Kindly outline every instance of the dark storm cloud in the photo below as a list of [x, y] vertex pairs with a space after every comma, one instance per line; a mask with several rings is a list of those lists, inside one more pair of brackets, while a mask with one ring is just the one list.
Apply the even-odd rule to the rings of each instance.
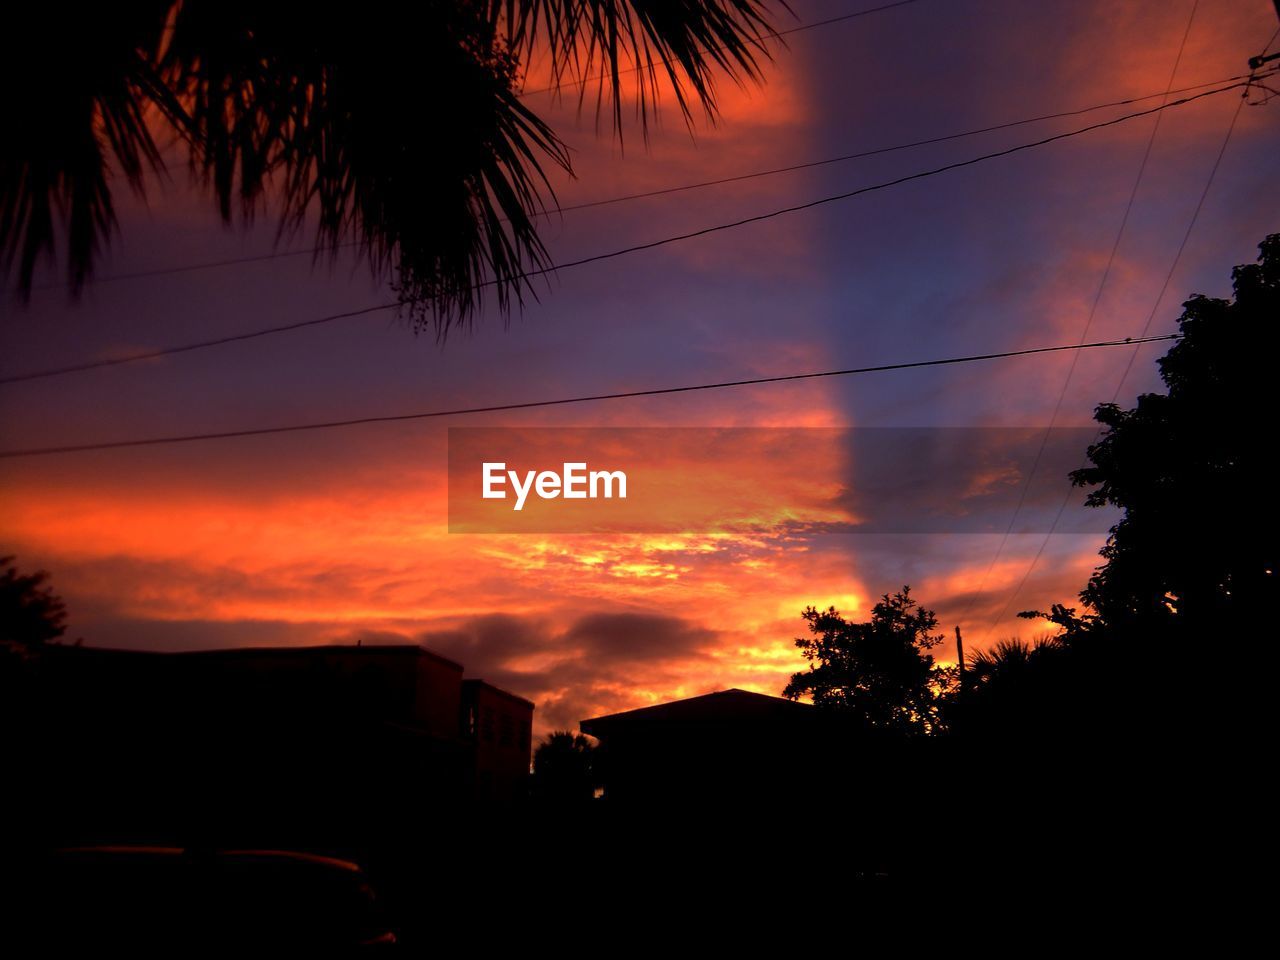
[[607, 663], [629, 663], [639, 661], [661, 660], [674, 657], [698, 657], [713, 644], [716, 635], [713, 631], [676, 617], [635, 613], [605, 613], [588, 615], [578, 620], [566, 633], [564, 638], [568, 645], [582, 649], [584, 655], [596, 661]]
[[495, 613], [474, 618], [455, 628], [422, 632], [417, 638], [424, 646], [461, 663], [477, 675], [509, 670], [507, 664], [515, 659], [555, 649], [556, 635], [542, 618]]
[[[582, 615], [563, 630], [554, 630], [545, 619], [502, 614], [481, 616], [449, 629], [424, 631], [416, 639], [430, 649], [463, 663], [470, 674], [490, 678], [501, 676], [523, 685], [545, 683], [553, 673], [558, 682], [614, 680], [636, 665], [703, 658], [719, 636], [713, 631], [678, 617], [632, 612], [600, 612]], [[546, 670], [520, 667], [519, 662], [540, 659], [555, 666]]]
[[343, 634], [336, 642], [392, 643], [415, 642], [463, 664], [468, 677], [478, 677], [536, 701], [538, 729], [576, 728], [578, 720], [607, 711], [605, 704], [617, 704], [620, 690], [678, 684], [684, 679], [683, 668], [691, 661], [706, 661], [719, 636], [716, 632], [679, 617], [625, 611], [588, 613], [575, 619], [563, 630], [554, 629], [545, 618], [498, 614], [479, 616], [447, 628], [412, 634], [393, 631], [360, 631]]

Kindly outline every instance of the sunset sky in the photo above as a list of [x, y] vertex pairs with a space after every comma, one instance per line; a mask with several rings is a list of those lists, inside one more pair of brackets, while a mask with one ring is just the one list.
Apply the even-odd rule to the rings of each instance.
[[[1087, 427], [1095, 404], [1111, 400], [1132, 352], [1127, 348], [1081, 353], [1068, 383], [1071, 354], [348, 429], [0, 461], [0, 553], [49, 571], [69, 607], [69, 638], [100, 646], [179, 650], [248, 645], [418, 641], [538, 704], [536, 732], [575, 727], [582, 718], [733, 686], [776, 694], [803, 662], [793, 644], [810, 603], [864, 619], [877, 596], [908, 584], [948, 634], [961, 622], [970, 647], [1043, 632], [1015, 612], [1077, 600], [1105, 536], [1096, 532], [1053, 535], [1021, 592], [1012, 597], [1045, 535], [1015, 532], [993, 563], [1000, 533], [829, 533], [815, 528], [822, 506], [847, 494], [845, 469], [822, 447], [749, 456], [738, 467], [803, 493], [811, 514], [784, 510], [750, 533], [464, 534], [447, 531], [447, 427], [1048, 427], [1061, 393], [1057, 427]], [[386, 312], [152, 361], [0, 387], [0, 448], [10, 449], [476, 406], [1014, 350], [1080, 341], [1155, 121], [1152, 116], [860, 197], [557, 274], [507, 327], [493, 306], [441, 344]], [[671, 102], [645, 143], [634, 123], [621, 146], [574, 98], [529, 97], [572, 148], [576, 179], [554, 178], [562, 206], [809, 161], [1165, 91], [1193, 2], [922, 1], [788, 36], [759, 89], [722, 84], [720, 122], [688, 130]], [[270, 253], [275, 236], [270, 216], [251, 229], [225, 229], [175, 153], [168, 182], [154, 182], [144, 201], [119, 188], [120, 234], [83, 299], [72, 302], [54, 266], [26, 306], [6, 297], [0, 329], [0, 376], [104, 358], [365, 307], [392, 296], [355, 261], [313, 266], [306, 255], [134, 278], [112, 276]], [[552, 216], [542, 226], [553, 259], [563, 262], [825, 197], [1154, 106], [1159, 99], [879, 156]], [[1092, 340], [1141, 334], [1237, 107], [1238, 91], [1166, 110], [1088, 338]], [[1258, 241], [1280, 228], [1280, 105], [1243, 108], [1221, 166], [1150, 332], [1170, 333], [1187, 295], [1229, 296], [1231, 266], [1255, 260]], [[1201, 0], [1173, 87], [1235, 77], [1278, 28], [1272, 0]], [[935, 498], [954, 498], [956, 489], [1021, 488], [1024, 471], [974, 463], [971, 476], [938, 476]], [[874, 0], [797, 0], [780, 29], [878, 5]], [[1157, 386], [1158, 344], [1140, 348], [1119, 402]]]

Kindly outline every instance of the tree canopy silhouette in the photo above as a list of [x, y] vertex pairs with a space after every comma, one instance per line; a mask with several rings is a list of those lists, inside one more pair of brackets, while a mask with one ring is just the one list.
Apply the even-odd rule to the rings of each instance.
[[14, 556], [0, 556], [0, 725], [12, 736], [12, 724], [21, 718], [24, 724], [29, 717], [29, 706], [38, 700], [39, 694], [31, 679], [39, 673], [45, 646], [57, 640], [65, 631], [65, 603], [48, 585], [49, 575], [45, 570], [23, 575], [14, 564]]
[[19, 653], [36, 652], [44, 645], [57, 639], [65, 632], [65, 603], [48, 585], [49, 574], [42, 570], [28, 575], [20, 573], [15, 565], [13, 556], [0, 556], [0, 651]]
[[29, 295], [36, 263], [63, 243], [72, 290], [81, 290], [116, 226], [113, 173], [141, 194], [148, 173], [166, 168], [159, 137], [174, 135], [226, 222], [274, 211], [282, 236], [313, 224], [321, 251], [353, 243], [379, 276], [391, 276], [402, 303], [419, 322], [432, 320], [440, 331], [473, 313], [488, 288], [504, 311], [533, 290], [527, 273], [552, 266], [532, 220], [553, 199], [543, 164], [570, 169], [569, 152], [547, 123], [520, 100], [523, 72], [535, 54], [549, 66], [552, 88], [574, 87], [582, 104], [593, 91], [597, 111], [609, 110], [615, 132], [621, 137], [624, 101], [633, 94], [642, 128], [654, 114], [661, 89], [670, 89], [686, 121], [699, 106], [714, 118], [717, 74], [742, 82], [759, 80], [765, 39], [773, 34], [764, 0], [429, 0], [411, 5], [374, 1], [340, 17], [295, 0], [266, 4], [235, 0], [146, 0], [131, 5], [77, 5], [73, 16], [58, 4], [26, 4], [12, 10], [0, 57], [0, 84], [14, 92], [6, 116], [6, 146], [0, 158], [0, 266], [16, 272], [18, 291]]
[[593, 762], [595, 750], [593, 742], [583, 734], [575, 734], [569, 731], [554, 731], [535, 750], [533, 758], [533, 776], [534, 794], [538, 799], [556, 802], [573, 802], [592, 799], [595, 785]]
[[1262, 241], [1258, 262], [1233, 269], [1234, 298], [1228, 300], [1196, 296], [1185, 302], [1179, 326], [1182, 337], [1158, 363], [1167, 392], [1143, 394], [1132, 409], [1102, 403], [1094, 416], [1107, 430], [1087, 452], [1092, 465], [1072, 473], [1073, 484], [1090, 487], [1089, 505], [1116, 505], [1124, 510], [1101, 553], [1106, 562], [1095, 571], [1081, 597], [1089, 612], [1080, 618], [1064, 607], [1043, 615], [1074, 634], [1101, 626], [1129, 635], [1201, 638], [1232, 632], [1275, 611], [1280, 543], [1272, 501], [1275, 487], [1272, 443], [1265, 431], [1279, 413], [1274, 383], [1274, 363], [1280, 348], [1280, 233]]
[[1053, 642], [1033, 648], [1010, 641], [971, 665], [963, 695], [951, 710], [952, 727], [983, 737], [1053, 736], [1121, 754], [1128, 738], [1143, 738], [1147, 751], [1158, 741], [1182, 751], [1190, 741], [1228, 728], [1238, 738], [1250, 697], [1244, 693], [1246, 678], [1237, 656], [1220, 654], [1227, 640], [1249, 635], [1276, 610], [1277, 530], [1273, 509], [1274, 471], [1267, 428], [1278, 412], [1271, 368], [1280, 345], [1280, 234], [1262, 241], [1258, 263], [1235, 267], [1231, 300], [1195, 296], [1183, 303], [1179, 340], [1158, 363], [1166, 392], [1143, 394], [1131, 410], [1107, 402], [1094, 415], [1106, 430], [1088, 450], [1089, 465], [1070, 474], [1074, 485], [1089, 487], [1088, 504], [1118, 506], [1124, 511], [1100, 553], [1104, 559], [1080, 595], [1084, 610], [1056, 603], [1048, 612], [1024, 611], [1019, 616], [1046, 620], [1061, 630]]
[[929, 633], [938, 625], [935, 613], [919, 606], [906, 585], [900, 592], [885, 596], [873, 607], [871, 619], [863, 624], [846, 621], [833, 606], [822, 612], [810, 606], [802, 614], [812, 636], [795, 639], [809, 665], [807, 670], [795, 673], [782, 693], [791, 700], [809, 694], [817, 708], [843, 712], [866, 728], [894, 733], [932, 733], [939, 727], [942, 700], [955, 681], [954, 670], [938, 666], [928, 651], [942, 642], [942, 635]]
[[959, 694], [946, 706], [950, 731], [973, 737], [1003, 741], [1032, 740], [1042, 743], [1050, 737], [1081, 732], [1079, 715], [1085, 705], [1092, 706], [1090, 699], [1081, 694], [1087, 689], [1097, 690], [1090, 676], [1079, 672], [1099, 663], [1096, 657], [1086, 664], [1083, 657], [1076, 657], [1068, 639], [1048, 635], [1029, 643], [1018, 638], [1001, 639], [991, 648], [969, 655]]

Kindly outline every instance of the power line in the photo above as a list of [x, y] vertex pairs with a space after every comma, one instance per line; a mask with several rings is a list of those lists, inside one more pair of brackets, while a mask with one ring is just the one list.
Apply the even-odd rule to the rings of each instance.
[[177, 435], [95, 443], [0, 451], [0, 459], [6, 459], [169, 444], [318, 430], [381, 423], [400, 422], [475, 414], [520, 410], [600, 401], [674, 394], [758, 385], [940, 366], [1068, 351], [1121, 346], [1128, 344], [1179, 339], [1179, 333], [1140, 339], [1131, 338], [1034, 348], [1002, 352], [797, 374], [764, 377], [660, 388], [432, 411], [206, 433]]
[[1262, 56], [1268, 55], [1272, 46], [1280, 35], [1280, 27], [1278, 27], [1262, 51]]
[[[1227, 149], [1246, 101], [1247, 93], [1242, 96], [1232, 117], [1225, 135], [1183, 236], [1143, 327], [1142, 336], [1146, 336], [1157, 314], [1186, 248], [1191, 235], [1198, 221]], [[1126, 380], [1131, 371], [1136, 355], [1136, 350], [1131, 356], [1118, 383], [1112, 399], [1113, 403], [1117, 401]]]
[[[1061, 388], [1058, 394], [1044, 435], [1020, 488], [1019, 495], [1006, 528], [984, 575], [965, 612], [967, 618], [1007, 544], [1030, 489], [1032, 480], [1042, 461], [1044, 453], [1076, 369], [1079, 353], [1073, 355]], [[1094, 322], [1101, 299], [1112, 270], [1158, 134], [1162, 115], [1157, 112], [1155, 122], [1149, 136], [1107, 260], [1080, 336], [1081, 343], [1086, 340]], [[1166, 87], [1166, 100], [1172, 90], [1198, 8], [1199, 0], [1194, 0], [1175, 57]], [[996, 618], [989, 629], [995, 629]]]
[[575, 211], [744, 181], [881, 155], [922, 146], [927, 146], [1044, 121], [1082, 115], [1104, 109], [1130, 105], [1173, 94], [1202, 89], [1248, 78], [1249, 74], [1241, 74], [1215, 81], [1192, 85], [1176, 90], [1096, 104], [1089, 107], [1065, 111], [1005, 122], [975, 129], [847, 154], [720, 178], [564, 206], [555, 211], [540, 212], [539, 216]]
[[[826, 197], [656, 240], [638, 244], [519, 274], [515, 279], [528, 279], [685, 241], [803, 211], [1036, 148], [1186, 104], [1245, 86], [1240, 82], [1202, 92], [1150, 108], [1033, 141]], [[68, 366], [0, 377], [0, 384], [28, 381], [130, 363], [287, 332], [400, 307], [429, 299], [425, 298], [392, 301], [287, 324], [114, 358], [106, 358]], [[497, 281], [488, 280], [474, 285], [474, 290], [496, 285]]]
[[[208, 269], [237, 264], [257, 262], [279, 258], [299, 256], [308, 254], [315, 255], [331, 252], [332, 250], [358, 247], [361, 241], [351, 241], [331, 247], [315, 247], [292, 251], [283, 251], [253, 256], [223, 259], [195, 265], [136, 271], [93, 279], [95, 284], [155, 276], [159, 276], [195, 270]], [[915, 3], [920, 0], [899, 0], [891, 3], [813, 22], [771, 34], [764, 39], [779, 38], [801, 32], [832, 25], [872, 14]], [[627, 197], [614, 198], [558, 208], [554, 213], [560, 213], [655, 195], [646, 193]], [[524, 97], [547, 92], [555, 92], [566, 86], [585, 85], [605, 78], [604, 74], [593, 77], [567, 82], [559, 86], [523, 91], [517, 96]], [[33, 290], [64, 288], [71, 286], [65, 280], [32, 286]], [[747, 175], [740, 178], [729, 178], [721, 183], [784, 171], [779, 170]], [[938, 141], [924, 141], [920, 144], [908, 144], [873, 152], [885, 152]], [[861, 155], [855, 155], [845, 158], [835, 158], [818, 162], [812, 165], [836, 162], [841, 159], [853, 159]], [[713, 185], [715, 181], [705, 184], [697, 184], [686, 187], [674, 188], [678, 190]], [[619, 75], [636, 72], [639, 68], [633, 67], [619, 71]], [[709, 46], [705, 52], [716, 52], [724, 49], [719, 46]], [[534, 214], [535, 217], [548, 216], [554, 211], [540, 211]], [[1114, 105], [1139, 101], [1147, 98], [1137, 98], [1132, 101], [1122, 101]], [[966, 133], [943, 139], [951, 139], [972, 134]], [[662, 59], [659, 63], [670, 64], [670, 59]], [[1029, 123], [1035, 121], [1027, 120], [1016, 123]], [[793, 169], [803, 169], [805, 165], [800, 165]], [[1106, 105], [1101, 105], [1092, 109], [1100, 109]], [[1201, 84], [1206, 87], [1212, 84]], [[1059, 116], [1072, 115], [1068, 113]], [[978, 133], [987, 131], [972, 131]]]
[[[761, 42], [840, 23], [915, 3], [919, 0], [899, 0], [875, 7], [868, 8], [771, 33], [759, 38]], [[557, 93], [565, 87], [583, 87], [609, 78], [613, 74], [598, 74], [593, 76], [564, 82], [541, 88], [521, 91], [518, 96], [522, 98], [544, 93]], [[642, 68], [637, 65], [617, 71], [619, 76], [639, 72]], [[724, 47], [720, 45], [712, 45], [705, 48], [704, 53], [712, 53], [724, 51]], [[670, 65], [673, 61], [669, 58], [662, 58], [657, 62], [663, 65]]]
[[[1237, 106], [1186, 229], [1143, 327], [1141, 336], [1146, 337], [1163, 300], [1211, 189], [1248, 95], [1247, 88]], [[1025, 586], [1043, 554], [1051, 537], [1063, 517], [1071, 492], [1069, 488], [1061, 502], [1048, 531], [1015, 589], [993, 622], [991, 628], [1003, 618]], [[1114, 391], [1111, 403], [1117, 402], [1135, 361], [1139, 348], [1135, 346]], [[1100, 427], [1095, 434], [1093, 443], [1097, 442], [1103, 433]], [[1280, 32], [1279, 28], [1268, 44], [1268, 49]], [[1081, 464], [1082, 469], [1088, 466], [1088, 457]]]
[[[882, 155], [913, 148], [937, 144], [1045, 121], [1083, 115], [1105, 109], [1131, 105], [1153, 99], [1246, 79], [1250, 74], [1239, 75], [1158, 93], [1106, 102], [1082, 108], [1041, 115], [883, 147], [719, 178], [560, 206], [553, 209], [536, 211], [532, 216], [539, 218], [745, 181]], [[318, 256], [338, 250], [360, 247], [360, 241], [350, 241], [332, 246], [320, 246], [208, 261], [200, 263], [153, 268], [95, 277], [92, 283], [100, 284], [176, 274], [306, 255]], [[33, 286], [32, 290], [66, 289], [71, 285], [66, 281], [51, 281]]]

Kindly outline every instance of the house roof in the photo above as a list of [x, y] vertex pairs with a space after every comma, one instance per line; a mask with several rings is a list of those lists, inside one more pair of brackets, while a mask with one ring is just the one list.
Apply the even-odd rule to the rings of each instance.
[[786, 722], [792, 719], [812, 716], [812, 705], [734, 688], [703, 695], [580, 721], [581, 730], [592, 735], [603, 737], [624, 730], [639, 730], [656, 727], [693, 725], [744, 724], [767, 722]]

